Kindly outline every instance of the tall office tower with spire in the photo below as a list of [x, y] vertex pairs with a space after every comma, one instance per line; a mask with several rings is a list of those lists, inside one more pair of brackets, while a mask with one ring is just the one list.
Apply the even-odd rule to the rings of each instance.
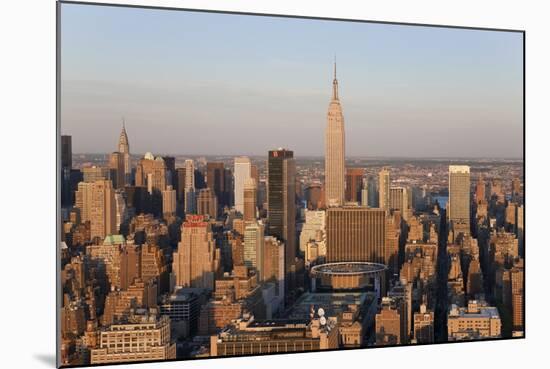
[[185, 212], [188, 214], [195, 213], [196, 206], [195, 195], [195, 186], [194, 165], [194, 161], [188, 158], [185, 162], [185, 184], [184, 188], [185, 200]]
[[[125, 121], [123, 118], [123, 124], [121, 133], [119, 137], [118, 148], [118, 152], [122, 155], [124, 164], [124, 173], [125, 185], [131, 185], [131, 171], [132, 173], [131, 163], [129, 143], [128, 137], [125, 128]], [[123, 186], [118, 186], [121, 187]]]
[[285, 286], [287, 291], [293, 288], [292, 283], [295, 270], [296, 247], [295, 242], [296, 234], [295, 236], [296, 228], [295, 220], [296, 216], [295, 195], [295, 162], [292, 151], [281, 148], [274, 150], [270, 150], [268, 156], [268, 235], [273, 236], [285, 244], [284, 253]]
[[469, 234], [470, 224], [470, 167], [465, 165], [449, 165], [449, 198], [447, 206], [447, 218], [456, 236], [460, 233]]
[[234, 159], [234, 194], [235, 208], [238, 212], [243, 213], [244, 211], [244, 189], [245, 183], [251, 176], [251, 162], [249, 158], [244, 156], [242, 157], [238, 157]]
[[388, 168], [383, 168], [379, 173], [379, 208], [384, 209], [387, 213], [390, 208], [390, 174]]
[[334, 73], [332, 97], [329, 106], [327, 118], [327, 125], [325, 133], [325, 194], [326, 198], [325, 202], [327, 207], [340, 206], [344, 204], [345, 186], [344, 187], [345, 177], [345, 142], [344, 119], [341, 105], [338, 94], [338, 83], [336, 75], [336, 61], [334, 64]]

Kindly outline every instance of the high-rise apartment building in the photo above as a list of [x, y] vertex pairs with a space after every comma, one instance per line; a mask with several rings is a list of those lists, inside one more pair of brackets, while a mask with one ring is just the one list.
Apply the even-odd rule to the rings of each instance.
[[390, 173], [388, 168], [383, 168], [379, 173], [379, 202], [378, 207], [389, 213], [390, 207]]
[[344, 185], [345, 179], [345, 135], [344, 118], [338, 94], [338, 81], [336, 77], [336, 62], [334, 65], [334, 74], [332, 96], [329, 106], [327, 117], [327, 124], [325, 132], [325, 186], [326, 206], [343, 206], [345, 199], [345, 189]]
[[236, 157], [234, 160], [234, 194], [235, 208], [238, 212], [243, 213], [244, 211], [244, 189], [246, 181], [251, 178], [251, 162], [249, 158], [244, 156], [242, 157]]

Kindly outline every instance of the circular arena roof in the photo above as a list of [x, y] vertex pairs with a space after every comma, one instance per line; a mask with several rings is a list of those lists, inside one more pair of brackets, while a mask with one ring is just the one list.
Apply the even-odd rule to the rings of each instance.
[[377, 274], [385, 271], [388, 268], [383, 264], [376, 263], [370, 262], [338, 262], [334, 263], [329, 263], [313, 266], [310, 272], [315, 275], [338, 275]]

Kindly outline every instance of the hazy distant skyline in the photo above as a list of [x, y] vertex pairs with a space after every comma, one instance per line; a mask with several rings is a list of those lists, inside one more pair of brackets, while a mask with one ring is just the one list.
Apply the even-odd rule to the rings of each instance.
[[61, 133], [73, 136], [73, 153], [103, 153], [115, 151], [124, 116], [132, 153], [199, 155], [266, 155], [269, 149], [285, 147], [294, 151], [296, 156], [323, 156], [327, 110], [331, 93], [333, 58], [337, 54], [339, 83], [346, 130], [346, 156], [381, 157], [486, 157], [521, 158], [523, 150], [523, 38], [519, 33], [313, 20], [68, 4], [62, 4], [61, 29]]

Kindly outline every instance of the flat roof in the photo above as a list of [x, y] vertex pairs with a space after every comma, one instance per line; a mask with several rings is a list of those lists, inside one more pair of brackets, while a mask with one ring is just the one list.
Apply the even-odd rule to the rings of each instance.
[[374, 274], [382, 272], [388, 268], [383, 264], [376, 263], [370, 262], [338, 262], [336, 263], [328, 263], [314, 266], [311, 270], [312, 274], [340, 275], [368, 274]]

